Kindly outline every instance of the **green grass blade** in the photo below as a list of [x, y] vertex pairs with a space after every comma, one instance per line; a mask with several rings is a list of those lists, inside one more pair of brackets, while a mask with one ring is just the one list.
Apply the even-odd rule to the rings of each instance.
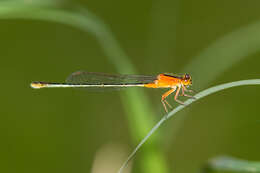
[[[69, 11], [57, 8], [51, 8], [48, 3], [40, 3], [44, 1], [37, 1], [37, 3], [24, 3], [16, 1], [5, 1], [0, 3], [0, 19], [21, 19], [38, 20], [58, 23], [71, 26], [81, 30], [85, 32], [93, 34], [97, 39], [103, 49], [109, 60], [115, 67], [119, 73], [128, 74], [137, 74], [135, 69], [129, 58], [121, 48], [119, 44], [106, 24], [93, 14], [85, 9], [79, 9], [81, 12]], [[122, 94], [122, 98], [124, 106], [127, 111], [131, 135], [134, 142], [139, 141], [147, 132], [153, 123], [153, 112], [148, 100], [142, 91], [138, 90], [131, 90], [133, 91], [126, 92]], [[166, 170], [163, 172], [167, 172], [167, 168], [162, 154], [156, 144], [156, 140], [154, 140], [153, 145], [147, 148], [147, 151], [143, 157], [148, 164], [142, 165], [143, 172], [155, 172], [155, 169], [150, 171], [149, 167], [145, 165], [154, 165], [160, 170]], [[158, 162], [154, 162], [153, 158], [157, 158]], [[156, 157], [153, 153], [156, 153]]]
[[151, 136], [166, 120], [174, 115], [181, 110], [188, 106], [192, 103], [201, 99], [212, 94], [223, 90], [226, 89], [239, 86], [248, 85], [260, 85], [260, 79], [253, 79], [249, 80], [244, 80], [233, 82], [228, 83], [215, 86], [202, 91], [195, 95], [196, 99], [189, 99], [183, 103], [185, 103], [185, 105], [180, 105], [170, 112], [163, 117], [149, 132], [141, 141], [129, 156], [120, 169], [118, 173], [122, 173], [124, 168], [128, 165], [129, 162], [140, 148]]
[[[213, 81], [220, 75], [226, 72], [227, 69], [240, 62], [244, 59], [260, 50], [260, 37], [259, 33], [260, 27], [260, 22], [258, 22], [248, 25], [230, 33], [225, 35], [217, 40], [200, 53], [198, 56], [194, 57], [190, 63], [183, 69], [183, 71], [191, 74], [196, 82], [200, 84], [198, 87], [202, 88], [207, 86]], [[203, 78], [201, 77], [203, 74]]]
[[243, 160], [232, 157], [226, 157], [221, 156], [223, 157], [217, 157], [213, 159], [211, 159], [202, 172], [207, 173], [211, 172], [224, 171], [242, 172], [247, 173], [259, 173], [260, 171], [260, 162], [251, 161]]
[[17, 7], [26, 5], [27, 6], [39, 6], [44, 7], [42, 6], [47, 7], [57, 7], [61, 6], [66, 3], [64, 0], [35, 0], [31, 1], [21, 0], [3, 0], [0, 2], [1, 6], [11, 7], [15, 7], [15, 6]]
[[[247, 25], [225, 35], [218, 39], [201, 52], [198, 56], [192, 58], [191, 62], [186, 65], [182, 71], [191, 74], [193, 78], [194, 83], [199, 83], [199, 85], [196, 85], [196, 89], [199, 90], [207, 87], [211, 83], [233, 66], [238, 63], [249, 57], [260, 50], [260, 37], [259, 33], [260, 27], [260, 21]], [[171, 141], [175, 139], [179, 129], [185, 120], [187, 113], [178, 119], [178, 123], [175, 123], [175, 126], [170, 130], [171, 136]]]

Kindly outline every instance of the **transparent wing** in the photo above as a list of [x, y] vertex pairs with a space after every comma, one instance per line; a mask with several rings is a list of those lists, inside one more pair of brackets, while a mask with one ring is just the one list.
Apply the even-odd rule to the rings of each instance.
[[78, 71], [73, 73], [67, 78], [66, 83], [72, 84], [76, 84], [95, 85], [111, 85], [111, 88], [113, 84], [116, 88], [116, 86], [123, 85], [144, 84], [151, 83], [158, 78], [156, 76], [142, 75], [119, 75], [111, 74], [99, 73], [82, 71]]
[[173, 77], [181, 79], [183, 76], [183, 75], [171, 73], [163, 73], [164, 75]]

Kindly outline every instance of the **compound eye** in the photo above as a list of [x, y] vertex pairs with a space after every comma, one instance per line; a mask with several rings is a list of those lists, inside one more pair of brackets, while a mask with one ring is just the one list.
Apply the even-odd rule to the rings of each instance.
[[190, 79], [190, 75], [189, 74], [185, 74], [185, 79]]

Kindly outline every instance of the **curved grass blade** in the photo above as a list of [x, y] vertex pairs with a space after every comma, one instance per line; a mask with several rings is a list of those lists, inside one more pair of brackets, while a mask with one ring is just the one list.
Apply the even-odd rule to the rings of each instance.
[[[205, 88], [211, 83], [219, 76], [226, 72], [231, 67], [249, 57], [260, 50], [260, 35], [258, 34], [260, 29], [260, 21], [247, 25], [225, 35], [218, 39], [210, 45], [198, 55], [192, 58], [191, 62], [186, 65], [182, 71], [192, 74], [194, 82], [201, 84], [194, 89], [199, 90]], [[185, 120], [187, 113], [186, 113], [181, 117], [180, 117], [172, 128], [168, 131], [171, 133], [169, 140], [174, 141], [178, 132], [178, 131]], [[199, 77], [203, 72], [203, 78]]]
[[174, 115], [178, 112], [186, 107], [192, 103], [201, 99], [204, 97], [223, 90], [226, 89], [239, 86], [248, 85], [260, 85], [260, 79], [253, 79], [249, 80], [244, 80], [218, 85], [214, 87], [209, 88], [200, 92], [194, 96], [197, 99], [189, 99], [183, 103], [185, 103], [185, 105], [180, 105], [170, 112], [163, 117], [149, 132], [141, 141], [136, 147], [123, 164], [118, 173], [122, 173], [124, 168], [128, 165], [129, 162], [140, 148], [151, 136], [166, 120]]
[[[77, 28], [91, 34], [95, 35], [105, 53], [109, 59], [115, 66], [118, 72], [124, 74], [130, 74], [135, 73], [135, 69], [130, 60], [121, 48], [112, 33], [106, 25], [96, 16], [85, 9], [84, 8], [84, 13], [78, 12], [74, 12], [61, 9], [52, 8], [48, 8], [37, 5], [26, 3], [5, 3], [0, 3], [0, 19], [25, 19], [46, 21], [64, 24]], [[132, 136], [135, 142], [141, 139], [149, 129], [153, 122], [152, 115], [151, 107], [148, 103], [149, 101], [146, 97], [142, 91], [133, 90], [126, 93], [122, 94], [123, 100], [126, 100], [126, 102], [122, 102], [127, 110], [127, 113], [132, 114], [128, 116], [131, 126]]]
[[[0, 19], [23, 19], [38, 20], [58, 23], [68, 25], [79, 29], [85, 32], [93, 34], [97, 39], [103, 49], [109, 60], [115, 67], [119, 73], [126, 74], [137, 74], [135, 69], [133, 65], [130, 60], [122, 49], [110, 30], [100, 19], [90, 12], [85, 9], [78, 9], [82, 12], [74, 12], [56, 8], [52, 8], [44, 6], [43, 8], [41, 3], [26, 3], [10, 1], [10, 3], [6, 2], [0, 2]], [[149, 101], [142, 91], [138, 90], [132, 90], [121, 95], [123, 102], [124, 107], [127, 111], [131, 134], [133, 141], [139, 141], [147, 132], [152, 125], [153, 119], [153, 114], [152, 107], [148, 103]], [[157, 165], [158, 169], [163, 170], [167, 170], [166, 164], [159, 164], [161, 163], [165, 163], [163, 156], [159, 149], [156, 145], [152, 145], [146, 150], [150, 150], [150, 152], [146, 152], [145, 161], [151, 165]], [[157, 153], [157, 158], [161, 162], [154, 162], [150, 153]], [[144, 164], [143, 172], [147, 172]], [[156, 139], [152, 142], [155, 143]]]
[[221, 171], [229, 171], [235, 172], [254, 173], [259, 173], [260, 171], [260, 162], [253, 161], [249, 161], [235, 158], [234, 157], [220, 156], [222, 157], [218, 157], [211, 159], [204, 169], [201, 171], [204, 173], [216, 172]]
[[1, 6], [10, 6], [8, 7], [14, 6], [12, 7], [16, 6], [18, 6], [16, 7], [25, 5], [29, 7], [29, 6], [33, 6], [50, 7], [59, 7], [65, 4], [66, 4], [67, 1], [65, 0], [35, 0], [31, 1], [23, 0], [3, 0], [0, 2]]
[[[199, 89], [206, 87], [220, 75], [226, 72], [227, 69], [240, 62], [244, 59], [257, 52], [260, 50], [260, 37], [259, 33], [260, 27], [260, 21], [256, 22], [238, 29], [232, 32], [225, 35], [219, 39], [209, 46], [204, 50], [197, 56], [192, 59], [192, 61], [182, 70], [193, 75], [193, 79], [199, 83], [200, 83]], [[196, 78], [201, 76], [201, 72], [208, 72], [201, 78]]]

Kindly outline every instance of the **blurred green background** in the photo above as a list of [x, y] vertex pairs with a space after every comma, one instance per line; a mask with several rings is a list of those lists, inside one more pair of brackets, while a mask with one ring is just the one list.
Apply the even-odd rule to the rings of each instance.
[[[83, 31], [76, 27], [49, 21], [1, 17], [1, 3], [7, 3], [12, 1], [0, 1], [0, 8], [0, 55], [1, 59], [0, 68], [1, 75], [0, 144], [0, 172], [21, 172], [32, 173], [51, 172], [76, 173], [90, 172], [94, 173], [105, 172], [116, 172], [139, 141], [133, 140], [131, 132], [129, 119], [120, 93], [128, 93], [128, 90], [109, 92], [88, 92], [83, 90], [67, 89], [49, 89], [35, 90], [29, 87], [32, 81], [63, 82], [69, 74], [78, 70], [84, 70], [96, 72], [119, 73], [117, 69], [93, 34]], [[260, 70], [260, 15], [259, 11], [260, 1], [228, 0], [215, 0], [209, 1], [205, 0], [191, 1], [186, 0], [138, 1], [120, 1], [116, 0], [104, 1], [84, 0], [64, 1], [60, 0], [55, 3], [55, 9], [73, 10], [77, 12], [78, 7], [86, 9], [98, 17], [110, 30], [122, 49], [126, 54], [138, 74], [156, 74], [164, 72], [181, 73], [190, 73], [193, 78], [193, 89], [197, 92], [214, 85], [238, 80], [259, 78]], [[167, 169], [161, 173], [172, 172], [185, 173], [198, 172], [210, 158], [220, 155], [228, 155], [249, 160], [259, 160], [259, 152], [260, 141], [259, 137], [260, 121], [258, 108], [259, 104], [260, 90], [259, 86], [244, 86], [223, 91], [197, 101], [181, 111], [175, 119], [169, 119], [144, 146], [149, 149], [151, 142], [155, 136], [158, 143], [157, 148], [162, 154]], [[165, 114], [160, 99], [164, 90], [139, 89], [146, 94], [151, 105], [150, 109], [154, 120], [149, 129]], [[142, 147], [135, 157], [134, 161], [126, 172], [143, 172], [142, 151]], [[19, 1], [28, 5], [35, 2], [31, 1]], [[175, 106], [172, 96], [169, 101]]]

